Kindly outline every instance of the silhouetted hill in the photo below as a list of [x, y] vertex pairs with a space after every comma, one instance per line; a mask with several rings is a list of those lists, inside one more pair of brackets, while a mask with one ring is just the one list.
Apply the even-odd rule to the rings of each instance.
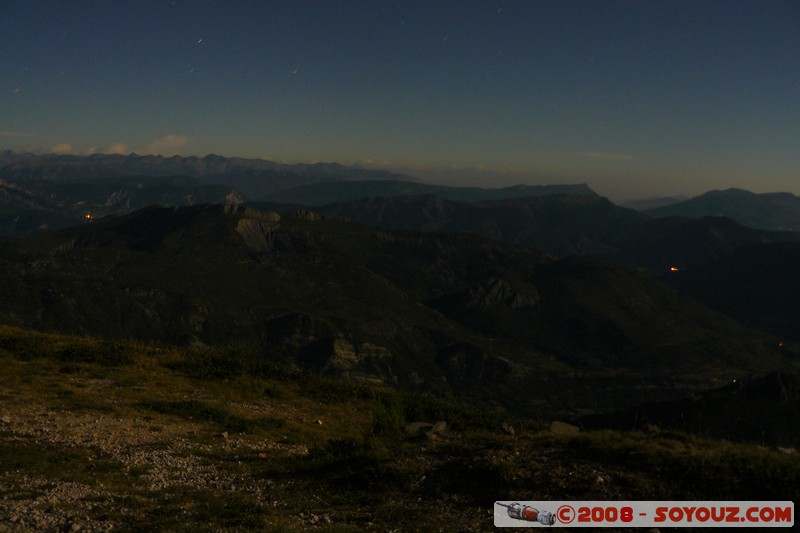
[[13, 324], [113, 338], [132, 338], [197, 346], [242, 343], [257, 345], [267, 358], [352, 379], [379, 381], [512, 405], [545, 406], [560, 413], [633, 405], [640, 401], [666, 398], [707, 386], [710, 379], [790, 365], [773, 339], [747, 330], [645, 276], [586, 257], [555, 261], [534, 250], [466, 234], [432, 234], [379, 230], [305, 211], [286, 217], [235, 206], [195, 206], [179, 208], [155, 207], [69, 229], [5, 239], [1, 242], [0, 320]]
[[479, 234], [501, 241], [529, 246], [560, 257], [575, 255], [592, 255], [602, 257], [632, 268], [639, 268], [658, 273], [675, 266], [682, 268], [719, 259], [739, 247], [757, 243], [799, 241], [800, 233], [759, 230], [745, 227], [730, 219], [711, 217], [696, 220], [683, 217], [653, 219], [629, 209], [622, 208], [599, 196], [553, 195], [471, 203], [448, 200], [435, 195], [387, 198], [365, 198], [316, 208], [319, 212], [346, 218], [376, 227], [434, 232], [462, 232]]
[[665, 272], [671, 267], [683, 269], [693, 266], [706, 264], [720, 259], [741, 247], [756, 244], [778, 242], [800, 242], [800, 232], [782, 232], [754, 229], [746, 227], [731, 219], [722, 217], [705, 217], [698, 219], [679, 217], [668, 217], [654, 220], [645, 225], [640, 234], [620, 247], [620, 251], [607, 257], [617, 262], [631, 267], [644, 268], [655, 273]]
[[302, 186], [282, 191], [270, 195], [265, 199], [270, 201], [313, 206], [319, 206], [365, 198], [431, 195], [450, 200], [465, 202], [475, 202], [560, 194], [597, 196], [587, 185], [542, 185], [538, 186], [522, 185], [500, 188], [456, 187], [440, 186], [408, 181], [387, 180], [373, 181], [343, 182], [328, 182]]
[[686, 216], [696, 218], [708, 216], [721, 216], [731, 218], [749, 227], [776, 230], [786, 230], [795, 231], [800, 230], [800, 198], [790, 193], [773, 193], [757, 194], [744, 190], [732, 188], [723, 191], [715, 190], [679, 203], [647, 210], [647, 214], [654, 217], [675, 216]]
[[741, 248], [715, 262], [680, 272], [664, 278], [672, 285], [709, 306], [731, 316], [744, 323], [765, 329], [777, 335], [800, 340], [800, 275], [800, 243], [773, 243]]
[[620, 208], [604, 198], [594, 195], [566, 195], [560, 194], [473, 203], [457, 202], [434, 196], [386, 198], [367, 198], [320, 207], [319, 212], [348, 218], [369, 225], [392, 229], [409, 229], [424, 231], [475, 233], [506, 242], [534, 247], [559, 256], [576, 255], [608, 255], [617, 251], [621, 245], [640, 233], [649, 219], [645, 216], [628, 209]]

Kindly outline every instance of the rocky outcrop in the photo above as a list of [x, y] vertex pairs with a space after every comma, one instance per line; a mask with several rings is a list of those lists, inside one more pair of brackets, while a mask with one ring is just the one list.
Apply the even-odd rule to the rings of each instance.
[[492, 309], [499, 306], [504, 306], [514, 309], [518, 309], [524, 307], [534, 307], [539, 300], [539, 294], [535, 287], [526, 287], [526, 290], [519, 290], [506, 281], [496, 277], [492, 277], [484, 283], [468, 292], [465, 300], [465, 304], [468, 308], [475, 309]]
[[243, 239], [248, 248], [260, 252], [272, 252], [276, 236], [277, 224], [248, 218], [242, 218], [237, 224], [236, 231]]
[[233, 214], [245, 219], [251, 219], [259, 221], [274, 223], [279, 222], [281, 217], [278, 213], [269, 211], [264, 211], [241, 205], [229, 205], [231, 204], [223, 206], [223, 211], [227, 214]]
[[332, 343], [332, 349], [333, 353], [325, 367], [329, 370], [345, 371], [354, 369], [358, 364], [358, 355], [353, 344], [342, 338], [335, 338]]
[[315, 222], [323, 220], [323, 216], [313, 211], [306, 209], [300, 209], [291, 214], [290, 217], [296, 219], [300, 219]]
[[235, 205], [239, 205], [244, 203], [245, 199], [242, 193], [236, 190], [232, 190], [230, 193], [225, 196], [225, 199], [228, 204]]
[[357, 346], [343, 338], [335, 338], [332, 342], [332, 353], [325, 365], [323, 370], [329, 373], [346, 376], [363, 375], [368, 375], [379, 378], [379, 382], [392, 377], [388, 364], [392, 357], [392, 353], [387, 348], [369, 343], [363, 343]]
[[225, 213], [232, 214], [241, 217], [236, 226], [236, 231], [243, 239], [245, 243], [250, 249], [260, 252], [272, 252], [276, 236], [276, 232], [281, 218], [278, 213], [258, 210], [242, 206], [232, 205], [226, 205], [224, 209]]
[[555, 434], [564, 435], [574, 435], [579, 433], [580, 429], [576, 426], [565, 422], [559, 421], [552, 421], [549, 427], [550, 432]]

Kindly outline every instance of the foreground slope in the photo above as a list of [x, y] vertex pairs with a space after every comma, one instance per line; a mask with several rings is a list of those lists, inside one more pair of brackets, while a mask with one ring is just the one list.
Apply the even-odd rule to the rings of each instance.
[[538, 411], [574, 413], [629, 406], [648, 400], [673, 398], [744, 373], [761, 373], [793, 366], [794, 346], [778, 348], [776, 339], [749, 331], [642, 275], [586, 257], [557, 261], [527, 247], [513, 246], [473, 235], [390, 232], [303, 212], [287, 217], [239, 207], [197, 206], [177, 209], [152, 207], [126, 216], [64, 230], [2, 241], [0, 265], [6, 274], [0, 281], [0, 319], [6, 323], [113, 338], [130, 338], [191, 346], [252, 345], [271, 360], [352, 380], [380, 382]]
[[[773, 449], [707, 440], [680, 433], [655, 435], [601, 431], [563, 436], [512, 417], [371, 386], [355, 386], [277, 369], [244, 350], [209, 351], [205, 355], [152, 345], [104, 342], [0, 327], [0, 502], [0, 530], [23, 531], [258, 531], [488, 531], [492, 526], [493, 500], [796, 500], [800, 492], [800, 457]], [[406, 432], [406, 422], [445, 422], [429, 435]]]
[[738, 379], [722, 387], [696, 394], [690, 397], [671, 401], [647, 403], [621, 412], [587, 416], [576, 423], [583, 427], [590, 428], [642, 429], [664, 429], [687, 432], [707, 437], [795, 448], [800, 444], [800, 373], [775, 373], [755, 378]]

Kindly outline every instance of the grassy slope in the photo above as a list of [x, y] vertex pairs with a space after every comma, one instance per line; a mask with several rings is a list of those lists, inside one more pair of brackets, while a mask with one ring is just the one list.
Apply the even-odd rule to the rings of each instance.
[[[639, 433], [590, 432], [572, 436], [555, 435], [524, 421], [386, 389], [352, 386], [273, 367], [246, 350], [233, 348], [200, 354], [153, 346], [113, 343], [0, 327], [0, 529], [52, 530], [80, 525], [85, 530], [238, 530], [299, 531], [314, 527], [322, 531], [399, 530], [404, 531], [467, 530], [482, 531], [490, 529], [492, 501], [514, 499], [698, 499], [702, 500], [795, 499], [800, 492], [800, 456], [767, 449], [703, 440], [680, 434], [649, 436]], [[405, 422], [447, 420], [448, 430], [436, 438], [404, 436], [401, 429]], [[515, 437], [502, 430], [503, 424], [515, 426]]]

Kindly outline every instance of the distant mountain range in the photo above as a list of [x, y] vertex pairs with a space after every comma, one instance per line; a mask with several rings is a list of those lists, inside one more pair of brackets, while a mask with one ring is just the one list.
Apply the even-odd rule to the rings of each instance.
[[125, 214], [148, 205], [181, 206], [209, 203], [235, 204], [286, 188], [292, 188], [302, 184], [351, 179], [414, 179], [387, 172], [367, 170], [330, 163], [287, 165], [264, 160], [222, 157], [213, 155], [202, 157], [173, 157], [106, 154], [83, 156], [49, 154], [41, 155], [3, 151], [0, 155], [0, 236], [25, 233], [51, 228], [59, 228], [81, 223], [87, 214], [96, 217]]
[[246, 200], [315, 205], [371, 196], [390, 197], [413, 194], [435, 194], [441, 197], [470, 201], [501, 199], [560, 193], [566, 194], [595, 195], [586, 185], [517, 186], [500, 189], [489, 189], [425, 185], [410, 177], [379, 170], [372, 170], [329, 163], [287, 165], [265, 160], [232, 158], [211, 155], [204, 157], [174, 157], [103, 154], [84, 156], [48, 154], [39, 155], [0, 151], [0, 236], [68, 226], [79, 223], [88, 212], [93, 216], [122, 215], [151, 204], [178, 206], [212, 203], [238, 204]]
[[748, 227], [773, 230], [800, 231], [800, 197], [786, 192], [757, 194], [741, 189], [732, 188], [725, 190], [715, 190], [681, 202], [645, 210], [644, 212], [650, 216], [658, 218], [668, 216], [682, 216], [696, 218], [707, 216], [719, 216], [731, 218]]
[[[528, 246], [561, 257], [572, 255], [591, 255], [603, 257], [624, 265], [657, 273], [674, 266], [682, 268], [719, 259], [738, 247], [751, 244], [800, 240], [800, 232], [774, 232], [747, 228], [729, 219], [714, 217], [700, 219], [666, 218], [654, 220], [643, 214], [617, 206], [583, 186], [521, 186], [498, 189], [444, 187], [392, 180], [352, 182], [332, 182], [290, 189], [273, 197], [314, 203], [313, 198], [330, 199], [350, 196], [367, 195], [360, 198], [312, 208], [322, 214], [343, 217], [375, 227], [421, 231], [475, 233], [506, 242]], [[107, 176], [81, 177], [80, 166], [74, 166], [74, 174], [52, 176], [43, 170], [43, 177], [0, 180], [0, 236], [26, 233], [84, 223], [87, 213], [95, 218], [126, 214], [149, 205], [183, 206], [207, 203], [239, 204], [248, 200], [241, 191], [227, 185], [206, 183], [188, 176]], [[290, 213], [300, 208], [301, 204], [286, 205], [273, 202], [250, 202], [255, 207]], [[405, 194], [420, 191], [436, 193], [412, 196]], [[0, 174], [15, 174], [5, 169]]]
[[[496, 201], [548, 195], [597, 196], [587, 185], [520, 186], [492, 189], [469, 187], [449, 187], [424, 184], [412, 177], [386, 171], [344, 166], [336, 163], [297, 164], [289, 165], [261, 159], [230, 158], [214, 155], [201, 157], [101, 154], [82, 156], [49, 154], [41, 155], [3, 151], [0, 155], [0, 180], [16, 184], [28, 181], [82, 181], [98, 179], [150, 176], [185, 176], [197, 179], [199, 185], [223, 185], [250, 201], [291, 204], [316, 207], [362, 199], [433, 195], [448, 200], [469, 203]], [[657, 198], [626, 203], [622, 206], [638, 210], [654, 218], [678, 216], [694, 218], [727, 217], [751, 228], [784, 231], [800, 231], [800, 197], [787, 193], [757, 194], [739, 189], [712, 191], [690, 199], [680, 196]]]
[[[343, 218], [384, 229], [481, 235], [511, 244], [523, 245], [561, 258], [577, 255], [601, 257], [621, 265], [657, 274], [668, 273], [664, 281], [747, 324], [765, 328], [781, 336], [791, 336], [798, 321], [788, 306], [774, 312], [747, 299], [747, 309], [737, 309], [735, 294], [762, 277], [747, 270], [760, 268], [757, 260], [741, 268], [718, 262], [745, 246], [800, 241], [800, 232], [756, 229], [741, 224], [768, 227], [787, 226], [794, 215], [800, 219], [800, 199], [788, 193], [759, 195], [735, 189], [716, 191], [642, 213], [615, 205], [583, 185], [521, 186], [493, 189], [439, 186], [401, 180], [394, 174], [347, 167], [338, 164], [284, 165], [268, 161], [208, 156], [202, 158], [119, 155], [72, 156], [19, 154], [5, 151], [0, 156], [0, 236], [26, 233], [86, 223], [87, 214], [96, 220], [106, 216], [126, 214], [149, 205], [186, 206], [205, 203], [240, 204], [252, 199], [230, 183], [242, 183], [251, 191], [261, 191], [269, 202], [249, 202], [256, 207], [290, 213], [306, 205], [322, 215]], [[776, 294], [771, 302], [780, 301], [779, 289], [753, 288], [754, 294]], [[650, 217], [667, 214], [671, 209], [683, 215]], [[723, 212], [731, 217], [705, 216]], [[692, 267], [709, 267], [706, 274]], [[710, 296], [712, 289], [725, 296]]]
[[378, 381], [510, 406], [573, 414], [631, 406], [640, 402], [674, 398], [741, 373], [794, 368], [792, 346], [778, 351], [776, 339], [750, 331], [644, 275], [596, 259], [573, 258], [557, 261], [527, 247], [510, 245], [469, 234], [401, 232], [377, 229], [304, 211], [284, 217], [239, 206], [196, 206], [177, 208], [150, 208], [72, 228], [0, 240], [0, 322], [109, 338], [129, 338], [194, 346], [246, 343], [260, 347], [265, 357], [348, 379]]
[[415, 182], [415, 178], [386, 171], [344, 166], [336, 163], [292, 164], [283, 164], [261, 159], [230, 158], [214, 155], [202, 157], [186, 157], [176, 156], [99, 154], [84, 156], [48, 154], [44, 155], [24, 154], [5, 151], [0, 156], [0, 178], [11, 181], [32, 180], [76, 180], [128, 176], [187, 176], [195, 178], [204, 183], [222, 184], [237, 189], [249, 198], [255, 200], [266, 199], [267, 195], [286, 189], [308, 184], [330, 181], [395, 179]]

